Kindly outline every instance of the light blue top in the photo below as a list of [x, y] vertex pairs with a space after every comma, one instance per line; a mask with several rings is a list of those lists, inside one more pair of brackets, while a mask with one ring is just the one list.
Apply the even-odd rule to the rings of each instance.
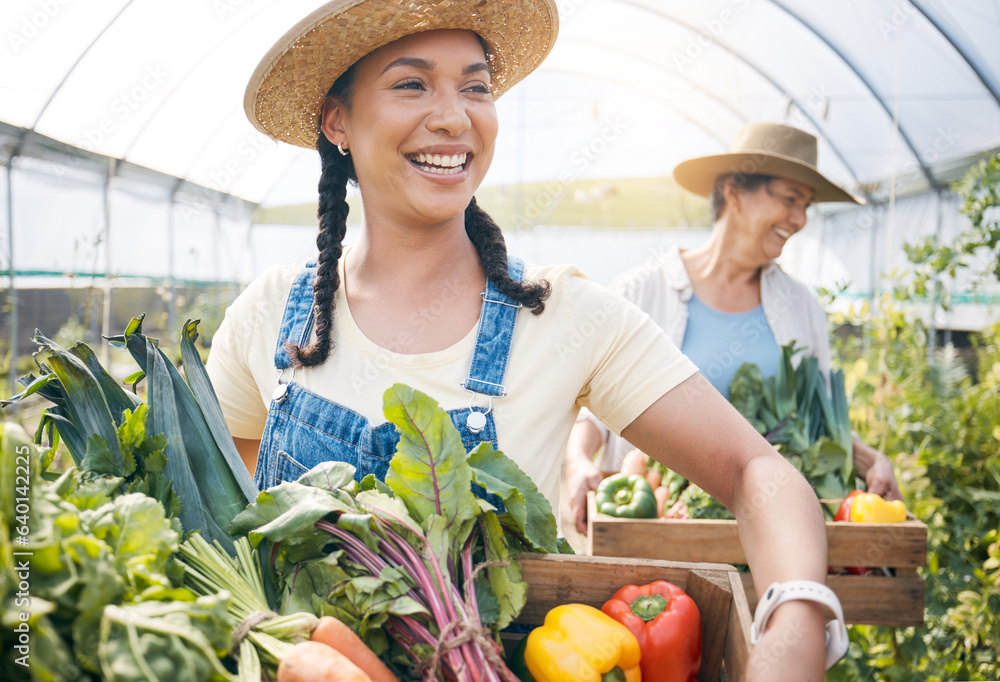
[[765, 378], [775, 375], [780, 354], [780, 350], [765, 316], [761, 305], [742, 313], [727, 313], [712, 308], [701, 301], [696, 295], [692, 295], [688, 305], [688, 319], [681, 349], [720, 393], [728, 398], [730, 384], [739, 367], [746, 362], [756, 364]]

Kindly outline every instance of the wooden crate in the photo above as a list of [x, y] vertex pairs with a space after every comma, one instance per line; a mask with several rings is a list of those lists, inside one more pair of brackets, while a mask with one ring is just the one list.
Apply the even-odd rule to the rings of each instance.
[[[923, 626], [924, 620], [925, 584], [916, 569], [926, 564], [927, 526], [913, 517], [900, 524], [827, 523], [829, 564], [836, 566], [892, 567], [895, 576], [828, 575], [827, 583], [840, 599], [847, 623], [901, 626]], [[736, 521], [727, 520], [624, 519], [596, 513], [593, 492], [588, 501], [588, 525], [587, 552], [594, 556], [655, 558], [664, 560], [747, 564], [738, 535]], [[757, 604], [757, 595], [750, 573], [740, 573], [751, 612]]]
[[718, 564], [673, 562], [647, 559], [627, 559], [572, 555], [546, 555], [522, 554], [519, 558], [523, 570], [522, 577], [529, 585], [526, 605], [516, 622], [533, 625], [542, 625], [546, 613], [555, 606], [568, 603], [583, 603], [599, 608], [621, 587], [628, 584], [644, 584], [660, 579], [670, 581], [687, 592], [699, 607], [702, 619], [703, 654], [701, 668], [697, 679], [703, 682], [725, 681], [736, 682], [743, 679], [750, 647], [750, 627], [752, 620], [740, 576], [734, 567]]

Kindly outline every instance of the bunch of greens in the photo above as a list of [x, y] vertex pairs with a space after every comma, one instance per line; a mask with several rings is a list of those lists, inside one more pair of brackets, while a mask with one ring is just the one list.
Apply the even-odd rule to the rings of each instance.
[[[237, 680], [225, 658], [239, 623], [256, 622], [239, 644], [240, 680], [271, 672], [291, 643], [307, 637], [316, 615], [338, 615], [405, 676], [451, 679], [512, 679], [500, 656], [496, 633], [514, 619], [524, 605], [528, 586], [520, 580], [519, 550], [560, 551], [549, 502], [515, 464], [485, 443], [468, 456], [450, 418], [428, 397], [399, 384], [386, 392], [386, 416], [402, 435], [385, 483], [370, 477], [357, 484], [351, 466], [331, 462], [259, 496], [234, 447], [195, 346], [196, 324], [186, 325], [180, 346], [187, 381], [152, 340], [143, 335], [139, 317], [112, 344], [128, 350], [141, 368], [127, 380], [134, 392], [119, 387], [84, 343], [66, 350], [37, 333], [39, 375], [22, 378], [23, 391], [13, 402], [35, 393], [51, 400], [34, 437], [38, 443], [46, 433], [51, 447], [32, 464], [30, 541], [32, 589], [28, 610], [33, 634], [31, 673], [34, 679], [84, 679], [93, 674], [124, 682], [172, 675], [179, 680]], [[19, 617], [11, 540], [16, 519], [5, 503], [0, 523], [4, 569], [0, 574], [0, 593], [5, 623]], [[44, 471], [49, 481], [38, 479], [61, 442], [76, 465], [61, 475]], [[274, 567], [281, 581], [282, 616], [260, 619], [278, 605], [270, 578]], [[245, 537], [234, 540], [226, 530], [250, 534], [268, 565], [263, 572]], [[14, 457], [5, 457], [0, 479], [10, 484]], [[148, 378], [148, 404], [138, 399], [133, 387]], [[474, 485], [498, 501], [495, 505], [472, 494]], [[21, 431], [17, 443], [35, 444]], [[197, 531], [180, 543], [182, 531]]]
[[[522, 581], [517, 557], [520, 550], [558, 552], [556, 525], [549, 503], [532, 482], [511, 460], [485, 443], [467, 455], [453, 421], [430, 397], [398, 383], [384, 393], [385, 415], [402, 435], [383, 484], [370, 476], [356, 484], [353, 467], [343, 463], [323, 463], [294, 482], [285, 482], [265, 491], [233, 523], [234, 532], [247, 533], [254, 544], [265, 538], [272, 543], [271, 558], [278, 577], [283, 612], [311, 611], [319, 615], [334, 615], [351, 626], [374, 651], [395, 667], [401, 678], [494, 680], [513, 679], [499, 655], [496, 633], [514, 620], [526, 601], [527, 585]], [[502, 499], [502, 511], [470, 491], [473, 483]]]
[[660, 477], [660, 487], [665, 488], [667, 492], [662, 516], [666, 518], [689, 519], [735, 519], [734, 515], [723, 505], [698, 486], [681, 475], [655, 460], [650, 460], [649, 470], [657, 472]]
[[227, 653], [233, 626], [227, 610], [229, 595], [224, 592], [217, 595], [205, 596], [190, 600], [146, 601], [120, 606], [110, 605], [105, 607], [100, 628], [99, 654], [102, 677], [110, 682], [146, 682], [150, 680], [170, 680], [174, 682], [237, 682], [237, 677], [224, 666], [219, 659]]
[[[764, 380], [758, 366], [744, 362], [730, 383], [730, 400], [740, 413], [800, 471], [814, 488], [820, 498], [840, 500], [856, 487], [856, 472], [853, 462], [852, 432], [842, 370], [831, 371], [828, 392], [826, 380], [815, 357], [808, 356], [801, 359], [797, 367], [793, 365], [793, 358], [798, 351], [794, 341], [782, 347], [776, 374]], [[827, 510], [832, 518], [836, 505]]]
[[308, 639], [319, 619], [312, 613], [300, 612], [281, 616], [273, 613], [268, 600], [259, 556], [244, 536], [235, 541], [236, 557], [231, 557], [218, 543], [210, 544], [199, 534], [194, 533], [181, 545], [177, 562], [184, 570], [183, 584], [197, 594], [207, 597], [226, 592], [231, 596], [226, 605], [233, 624], [243, 624], [243, 630], [232, 647], [238, 660], [238, 678], [240, 682], [258, 682], [262, 679], [274, 679], [281, 660], [296, 642]]
[[[141, 334], [142, 317], [133, 319], [123, 335], [109, 339], [113, 346], [127, 348], [141, 369], [124, 381], [134, 386], [145, 377], [148, 382], [148, 405], [120, 386], [101, 365], [92, 350], [81, 342], [66, 350], [36, 332], [35, 342], [41, 347], [35, 358], [41, 375], [30, 374], [20, 380], [26, 390], [10, 400], [0, 402], [1, 407], [36, 393], [52, 402], [39, 423], [36, 441], [47, 430], [50, 442], [57, 443], [60, 437], [80, 471], [120, 478], [121, 491], [142, 492], [160, 501], [170, 516], [177, 516], [184, 528], [197, 529], [233, 552], [232, 539], [226, 531], [232, 520], [256, 495], [257, 489], [236, 450], [195, 344], [198, 322], [186, 322], [180, 346], [187, 382], [154, 340]], [[148, 438], [134, 426], [140, 421], [145, 425], [148, 409]]]
[[[174, 679], [192, 681], [211, 678], [204, 670], [226, 674], [212, 648], [188, 646], [205, 639], [206, 629], [216, 641], [228, 634], [214, 622], [198, 627], [205, 619], [198, 615], [205, 608], [191, 591], [177, 587], [179, 574], [170, 562], [180, 543], [179, 526], [159, 501], [143, 493], [129, 491], [122, 477], [94, 473], [75, 467], [48, 481], [52, 450], [41, 452], [19, 426], [8, 423], [3, 426], [0, 466], [0, 479], [7, 489], [16, 489], [18, 498], [5, 497], [0, 513], [0, 602], [3, 611], [4, 667], [13, 680], [89, 679], [90, 674], [113, 680], [147, 680], [150, 667], [178, 672]], [[145, 411], [142, 406], [125, 417], [120, 432], [131, 434], [127, 441], [145, 442]], [[30, 646], [20, 651], [16, 626], [30, 633]], [[154, 612], [171, 614], [152, 619]], [[145, 618], [137, 624], [133, 615]], [[5, 641], [13, 634], [15, 642]]]

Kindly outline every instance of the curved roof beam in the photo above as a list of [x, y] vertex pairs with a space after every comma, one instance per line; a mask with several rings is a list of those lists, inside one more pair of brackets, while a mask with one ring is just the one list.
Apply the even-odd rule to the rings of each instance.
[[49, 97], [39, 112], [34, 122], [30, 127], [30, 131], [34, 131], [41, 119], [56, 96], [73, 72], [89, 52], [107, 31], [118, 19], [131, 4], [134, 0], [128, 0], [124, 6], [116, 13], [108, 23], [94, 38], [86, 48], [82, 51], [55, 88], [54, 87]]
[[968, 65], [979, 79], [995, 101], [1000, 107], [1000, 86], [981, 66], [978, 59], [972, 55], [970, 50], [966, 49], [963, 44], [953, 32], [947, 28], [923, 6], [923, 0], [909, 0], [910, 4], [943, 36]]
[[[823, 126], [813, 117], [805, 106], [789, 93], [770, 75], [744, 55], [717, 40], [716, 43], [723, 47], [763, 78], [773, 87], [799, 109], [806, 119], [810, 121], [823, 139], [827, 142], [834, 153], [851, 175], [857, 185], [859, 184], [857, 174], [854, 169], [827, 134]], [[699, 29], [668, 14], [664, 10], [654, 9], [633, 0], [616, 0], [617, 2], [629, 5], [646, 12], [667, 20], [695, 34], [699, 33]]]
[[[816, 27], [788, 7], [780, 0], [769, 0], [772, 4], [782, 10], [821, 40], [856, 76], [876, 100], [886, 113], [890, 120], [896, 121], [896, 119], [883, 96], [874, 87], [855, 64], [824, 34]], [[923, 174], [932, 188], [939, 189], [943, 187], [933, 176], [904, 129], [902, 123], [897, 121], [896, 126], [900, 136], [912, 154]]]
[[[167, 100], [194, 74], [200, 71], [202, 66], [211, 56], [225, 45], [228, 40], [246, 25], [257, 19], [258, 14], [250, 17], [246, 17], [221, 39], [216, 42], [211, 48], [178, 79], [174, 82], [162, 99]], [[136, 133], [123, 154], [123, 158], [127, 158], [132, 149], [154, 120], [158, 118], [163, 108], [158, 106], [142, 125]], [[189, 164], [189, 169], [196, 163], [198, 156], [196, 160]]]

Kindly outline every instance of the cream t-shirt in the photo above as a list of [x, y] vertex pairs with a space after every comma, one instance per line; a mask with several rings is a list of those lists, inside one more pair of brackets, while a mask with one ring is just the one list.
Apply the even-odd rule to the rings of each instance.
[[[587, 407], [618, 433], [654, 402], [697, 370], [658, 326], [635, 306], [588, 279], [574, 266], [526, 266], [525, 279], [550, 281], [553, 290], [541, 316], [522, 308], [518, 313], [505, 380], [506, 396], [492, 399], [499, 448], [528, 474], [557, 510], [559, 478], [569, 434], [581, 406]], [[296, 371], [293, 379], [305, 388], [360, 413], [376, 426], [386, 421], [381, 408], [384, 391], [399, 381], [430, 395], [446, 409], [487, 405], [488, 397], [463, 390], [476, 340], [476, 326], [459, 342], [442, 351], [422, 354], [401, 354], [374, 344], [355, 325], [342, 287], [336, 292], [331, 355], [322, 366]], [[302, 264], [271, 267], [233, 302], [213, 340], [207, 367], [232, 436], [260, 440], [279, 374], [274, 365], [275, 347], [288, 291]], [[413, 312], [409, 319], [414, 334], [449, 312], [446, 295]]]

